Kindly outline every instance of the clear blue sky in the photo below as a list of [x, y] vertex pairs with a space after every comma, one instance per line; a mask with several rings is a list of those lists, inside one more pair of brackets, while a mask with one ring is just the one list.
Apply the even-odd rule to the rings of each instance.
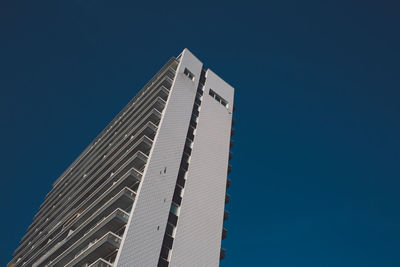
[[6, 264], [54, 181], [93, 139], [166, 61], [187, 47], [212, 69], [236, 88], [236, 129], [231, 190], [230, 219], [227, 223], [228, 238], [222, 242], [227, 249], [227, 258], [221, 266], [318, 267], [400, 267], [400, 179], [400, 146], [399, 9], [392, 1], [240, 1], [213, 1], [153, 2], [88, 0], [54, 1], [20, 1], [2, 0], [0, 4], [0, 52], [1, 180], [0, 265]]

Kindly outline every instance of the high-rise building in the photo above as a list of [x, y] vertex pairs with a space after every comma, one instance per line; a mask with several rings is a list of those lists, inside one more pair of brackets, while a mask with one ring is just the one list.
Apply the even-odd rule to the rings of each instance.
[[230, 161], [234, 89], [209, 69], [204, 68], [202, 62], [186, 49], [176, 58], [172, 58], [162, 68], [82, 153], [56, 181], [34, 218], [8, 266], [20, 267], [25, 266], [42, 267], [47, 266], [138, 267], [165, 266], [217, 266], [226, 253], [221, 247], [221, 240], [227, 235], [222, 223], [229, 217], [224, 205], [230, 200], [226, 190], [231, 185], [227, 175], [231, 170]]

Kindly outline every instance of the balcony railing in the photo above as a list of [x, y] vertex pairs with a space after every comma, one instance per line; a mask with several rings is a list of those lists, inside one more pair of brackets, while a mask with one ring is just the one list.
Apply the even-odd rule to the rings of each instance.
[[226, 259], [225, 258], [226, 250], [223, 248], [221, 248], [220, 253], [220, 260]]
[[[151, 90], [152, 97], [154, 97], [153, 92], [157, 94], [157, 90], [159, 89], [161, 98], [165, 101], [168, 96], [169, 89], [163, 86], [170, 87], [174, 76], [173, 71], [169, 70], [170, 66], [166, 69], [162, 70], [162, 74], [158, 75], [156, 80], [151, 83], [151, 87], [145, 88], [146, 94], [139, 95], [139, 97], [130, 102], [131, 105], [125, 107], [118, 119], [113, 120], [110, 124], [99, 136], [96, 141], [103, 139], [99, 145], [105, 145], [108, 138], [110, 138], [111, 132], [108, 133], [111, 129], [125, 113], [132, 111], [132, 106], [135, 111], [140, 113], [140, 109], [137, 108], [142, 105], [149, 94], [147, 90]], [[93, 146], [84, 151], [77, 161], [73, 163], [69, 169], [53, 184], [53, 189], [46, 197], [46, 201], [41, 205], [41, 209], [35, 217], [40, 224], [47, 217], [46, 214], [55, 214], [55, 210], [52, 210], [52, 202], [59, 198], [59, 193], [62, 189], [64, 199], [66, 195], [64, 190], [70, 190], [65, 187], [61, 187], [59, 184], [65, 177], [71, 175], [68, 173], [70, 169], [78, 167], [82, 168], [83, 160], [89, 160], [93, 154], [91, 149]], [[44, 232], [44, 235], [33, 235], [34, 231], [38, 226], [35, 222], [29, 227], [26, 235], [22, 238], [20, 247], [15, 251], [14, 255], [25, 252], [29, 249], [28, 244], [34, 244], [37, 249], [41, 247], [36, 245], [37, 237], [47, 236], [48, 231], [45, 230], [58, 226], [49, 224], [54, 222], [52, 218], [49, 220], [45, 220], [49, 222], [47, 227], [39, 230]], [[138, 106], [137, 104], [133, 105], [140, 98], [142, 103]], [[80, 175], [76, 176], [76, 172], [74, 179], [82, 176]], [[64, 207], [62, 207], [63, 210], [68, 210]], [[162, 107], [158, 113], [162, 112]], [[119, 126], [117, 126], [112, 129], [114, 130]], [[70, 183], [68, 183], [68, 187], [70, 187]], [[44, 217], [40, 218], [42, 214]], [[36, 249], [30, 251], [34, 252]], [[71, 179], [67, 180], [71, 182]], [[30, 239], [36, 239], [35, 241]], [[84, 165], [87, 166], [86, 162]]]
[[[166, 96], [161, 96], [166, 99], [168, 96], [169, 89], [172, 83], [171, 75], [168, 73], [171, 72], [175, 73], [168, 68], [167, 71], [162, 71], [163, 74], [157, 75], [158, 82], [152, 82], [143, 88], [135, 98], [131, 100], [117, 116], [109, 125], [106, 129], [111, 125], [111, 128], [115, 124], [121, 119], [123, 115], [127, 114], [126, 117], [128, 117], [134, 113], [141, 105], [147, 99], [152, 98], [155, 91], [157, 94], [157, 89], [165, 89], [167, 93], [166, 92]], [[72, 165], [76, 165], [82, 162], [81, 160], [88, 154], [86, 153], [81, 155], [77, 161]], [[54, 184], [56, 187], [60, 181], [69, 173], [65, 172]], [[105, 130], [97, 136], [100, 137]], [[53, 189], [50, 193], [54, 193]], [[139, 105], [136, 103], [139, 101]]]
[[[131, 148], [136, 148], [136, 150], [134, 151], [141, 149], [145, 149], [146, 151], [150, 149], [152, 142], [152, 140], [147, 137], [148, 136], [143, 135], [140, 142], [138, 139], [137, 143]], [[148, 160], [146, 158], [143, 164], [137, 167], [139, 168], [142, 170], [143, 170], [145, 162]], [[139, 158], [139, 159], [141, 158], [141, 154], [143, 154], [144, 153], [140, 153], [137, 155]], [[121, 161], [121, 159], [125, 159], [124, 158], [123, 156], [119, 158], [118, 161]], [[40, 236], [36, 236], [39, 237], [43, 237], [47, 235], [47, 234]], [[67, 210], [72, 210], [70, 209], [64, 209], [64, 213]], [[143, 145], [146, 145], [147, 147], [146, 149]], [[93, 184], [92, 183], [91, 188], [93, 188]], [[56, 226], [53, 226], [53, 230], [55, 227]], [[47, 232], [50, 233], [51, 231], [51, 230]], [[147, 158], [147, 156], [145, 156], [143, 157]], [[104, 176], [104, 173], [103, 174]]]
[[226, 188], [229, 188], [231, 185], [231, 179], [228, 178], [227, 181]]
[[74, 259], [69, 262], [65, 265], [53, 265], [56, 267], [60, 266], [67, 267], [71, 267], [76, 265], [78, 266], [85, 263], [90, 263], [95, 261], [99, 258], [108, 255], [116, 249], [118, 249], [121, 242], [121, 238], [110, 231], [98, 240], [90, 244], [75, 255]]
[[228, 194], [226, 194], [225, 199], [225, 204], [228, 204], [230, 201], [230, 195]]
[[[116, 209], [121, 210], [122, 209], [126, 210], [133, 202], [135, 195], [133, 191], [128, 188], [124, 188], [117, 194], [115, 195], [111, 192], [115, 192], [118, 187], [119, 183], [112, 186], [105, 194], [103, 197], [98, 199], [89, 206], [87, 210], [85, 210], [71, 226], [71, 228], [66, 228], [55, 237], [53, 241], [40, 249], [34, 256], [30, 258], [31, 261], [35, 260], [41, 252], [45, 251], [51, 243], [57, 242], [57, 248], [62, 245], [66, 242], [65, 236], [68, 229], [75, 229], [75, 230], [71, 237], [81, 229], [92, 222], [97, 221], [96, 217], [97, 218], [106, 216]], [[40, 266], [39, 264], [44, 261], [47, 257], [52, 254], [48, 254], [44, 257], [42, 257], [37, 261], [37, 265]], [[111, 199], [106, 196], [110, 194], [114, 196]], [[127, 212], [123, 215], [127, 220]], [[50, 250], [55, 251], [50, 246]]]
[[169, 266], [169, 262], [165, 259], [161, 257], [160, 256], [159, 261], [157, 267], [167, 267]]
[[[103, 218], [94, 225], [89, 229], [77, 240], [75, 238], [75, 242], [67, 248], [61, 248], [60, 253], [57, 257], [52, 260], [52, 264], [58, 265], [62, 263], [64, 264], [72, 259], [74, 254], [75, 256], [79, 250], [81, 251], [87, 248], [93, 241], [101, 237], [108, 232], [116, 232], [127, 223], [128, 219], [128, 215], [123, 210], [118, 209], [106, 217]], [[61, 249], [64, 249], [63, 252]]]
[[[165, 105], [165, 100], [159, 97], [158, 97], [154, 99], [153, 102], [148, 105], [144, 106], [146, 107], [144, 111], [140, 112], [140, 115], [135, 117], [131, 119], [131, 122], [136, 122], [136, 124], [140, 124], [138, 123], [137, 122], [137, 118], [143, 116], [139, 116], [148, 113], [150, 113], [151, 108], [153, 108], [160, 113]], [[48, 212], [48, 208], [45, 208], [46, 204], [48, 204], [54, 201], [48, 201], [46, 200], [44, 204], [43, 202], [43, 207], [41, 207], [40, 211], [35, 215], [35, 219], [39, 219], [39, 215], [43, 213], [46, 209]], [[158, 123], [159, 119], [158, 117], [155, 121], [149, 117], [150, 121], [153, 121]], [[34, 224], [35, 226], [35, 222], [28, 228], [29, 230]], [[127, 126], [130, 123], [126, 123]], [[26, 237], [23, 237], [23, 241], [25, 238]], [[28, 233], [27, 233], [28, 235], [30, 234]]]
[[222, 234], [222, 238], [221, 236], [222, 240], [226, 239], [227, 235], [227, 229], [225, 228], [223, 228]]
[[225, 210], [224, 213], [223, 221], [224, 220], [225, 221], [229, 219], [229, 212]]
[[[133, 157], [128, 161], [124, 163], [116, 173], [114, 177], [110, 177], [109, 180], [110, 182], [115, 181], [119, 179], [129, 171], [129, 180], [140, 181], [142, 174], [134, 168], [129, 167], [130, 163], [131, 163], [138, 168], [143, 169], [148, 157], [139, 151], [134, 155], [137, 155]], [[121, 179], [119, 183], [110, 184], [111, 187], [103, 187], [105, 186], [98, 187], [94, 187], [94, 185], [91, 185], [91, 188], [94, 188], [96, 193], [97, 197], [93, 198], [89, 201], [91, 199], [86, 199], [82, 202], [80, 202], [78, 206], [73, 209], [70, 209], [69, 215], [63, 218], [67, 218], [73, 215], [78, 210], [86, 209], [89, 204], [94, 204], [90, 201], [95, 201], [99, 196], [99, 192], [102, 193], [107, 188], [106, 192], [110, 192], [113, 189], [120, 190], [121, 188], [117, 188], [121, 181], [125, 181], [125, 179]], [[105, 196], [104, 196], [102, 200], [109, 199]], [[128, 167], [128, 170], [124, 170]], [[112, 193], [115, 194], [116, 192]]]
[[111, 267], [113, 266], [112, 263], [109, 262], [101, 258], [97, 260], [93, 263], [88, 266], [89, 267]]
[[[141, 124], [137, 122], [138, 118], [142, 118], [145, 114], [151, 113], [151, 110], [154, 109], [160, 113], [165, 105], [165, 102], [163, 98], [157, 97], [152, 102], [147, 105], [145, 105], [145, 109], [143, 110], [136, 116], [130, 119], [130, 122], [124, 123], [125, 127], [132, 123], [136, 123], [136, 125], [140, 125]], [[43, 209], [41, 209], [38, 213], [38, 215], [42, 213], [43, 213]], [[159, 119], [157, 119], [153, 122], [158, 122]], [[108, 142], [106, 142], [107, 144], [108, 146]], [[150, 120], [152, 119], [150, 118], [149, 118]]]
[[177, 205], [181, 205], [182, 199], [182, 198], [177, 192], [176, 190], [175, 193], [174, 193], [172, 201], [176, 203]]

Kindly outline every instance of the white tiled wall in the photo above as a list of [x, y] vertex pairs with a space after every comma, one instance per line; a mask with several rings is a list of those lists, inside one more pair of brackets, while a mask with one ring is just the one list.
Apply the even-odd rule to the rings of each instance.
[[[134, 266], [143, 267], [157, 266], [173, 194], [190, 119], [202, 63], [187, 50], [184, 50], [178, 68], [176, 77], [174, 81], [152, 150], [137, 196], [116, 262], [117, 267], [130, 267]], [[194, 82], [186, 77], [183, 72], [186, 67], [195, 75]], [[166, 173], [163, 172], [166, 167]]]
[[[219, 266], [219, 262], [224, 209], [230, 137], [234, 89], [211, 71], [207, 71], [207, 77], [193, 146], [184, 193], [177, 226], [170, 264], [171, 267], [197, 267], [208, 267]], [[210, 88], [230, 103], [227, 108], [213, 98], [208, 93]]]

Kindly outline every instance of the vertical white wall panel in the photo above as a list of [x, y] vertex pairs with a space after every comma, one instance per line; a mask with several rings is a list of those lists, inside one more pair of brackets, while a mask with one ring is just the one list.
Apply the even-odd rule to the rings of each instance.
[[[207, 77], [191, 156], [177, 227], [169, 266], [174, 267], [191, 266], [208, 267], [219, 266], [219, 262], [224, 209], [230, 137], [234, 91], [235, 90], [211, 71], [207, 71]], [[209, 88], [229, 102], [228, 109], [209, 95]]]
[[[170, 208], [188, 128], [197, 87], [202, 67], [202, 63], [185, 49], [182, 54], [177, 71], [156, 137], [149, 158], [132, 212], [123, 239], [121, 247], [118, 253], [115, 266], [122, 267], [130, 267], [135, 266], [142, 267], [157, 266]], [[185, 67], [196, 76], [193, 82], [187, 76], [183, 74]]]

